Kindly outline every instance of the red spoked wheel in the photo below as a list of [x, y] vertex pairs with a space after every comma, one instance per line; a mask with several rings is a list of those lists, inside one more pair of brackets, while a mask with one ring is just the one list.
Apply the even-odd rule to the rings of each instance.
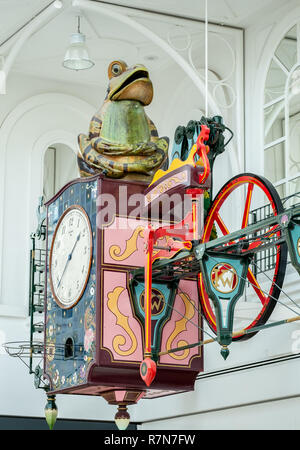
[[[244, 228], [251, 224], [253, 217], [251, 211], [256, 210], [258, 215], [264, 212], [264, 216], [281, 213], [283, 208], [279, 195], [273, 185], [263, 177], [249, 173], [245, 173], [234, 177], [224, 185], [216, 196], [208, 212], [205, 222], [202, 242], [209, 242], [214, 227], [219, 237]], [[269, 318], [275, 306], [281, 292], [285, 274], [287, 259], [287, 245], [283, 243], [274, 246], [270, 249], [256, 253], [255, 260], [248, 270], [244, 302], [242, 298], [236, 303], [233, 332], [244, 329], [249, 329], [265, 324]], [[213, 304], [205, 291], [201, 273], [198, 278], [199, 295], [203, 313], [210, 328], [217, 334], [215, 315]], [[278, 225], [264, 230], [250, 242], [249, 248], [258, 247], [262, 239], [278, 239], [281, 235]], [[245, 340], [251, 337], [256, 333], [237, 335], [232, 340]], [[265, 217], [256, 217], [257, 222]]]

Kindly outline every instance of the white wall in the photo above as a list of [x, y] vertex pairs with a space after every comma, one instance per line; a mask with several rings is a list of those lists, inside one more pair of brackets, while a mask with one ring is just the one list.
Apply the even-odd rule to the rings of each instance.
[[44, 156], [43, 181], [43, 190], [44, 202], [50, 200], [69, 180], [79, 177], [76, 153], [71, 148], [64, 144], [58, 143], [53, 143], [47, 150]]
[[289, 399], [275, 400], [241, 406], [228, 407], [217, 409], [212, 409], [206, 410], [198, 414], [182, 416], [177, 418], [155, 422], [146, 422], [141, 429], [146, 430], [299, 430], [300, 424], [298, 417], [298, 412], [300, 404], [300, 399], [298, 395]]

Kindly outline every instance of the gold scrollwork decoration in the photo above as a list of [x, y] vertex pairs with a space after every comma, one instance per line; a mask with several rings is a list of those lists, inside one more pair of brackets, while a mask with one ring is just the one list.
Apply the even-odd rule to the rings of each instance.
[[52, 362], [54, 360], [55, 354], [55, 344], [52, 342], [48, 342], [46, 346], [46, 353], [45, 351], [46, 357], [48, 362]]
[[144, 227], [142, 226], [138, 226], [134, 231], [130, 238], [126, 241], [126, 247], [123, 253], [122, 254], [120, 246], [116, 245], [112, 245], [109, 250], [110, 257], [114, 260], [117, 261], [123, 261], [125, 260], [135, 252], [138, 250], [137, 245], [137, 241], [140, 235], [143, 239], [144, 235]]
[[117, 320], [116, 323], [118, 325], [127, 333], [131, 340], [131, 347], [125, 351], [119, 348], [126, 344], [126, 340], [125, 336], [121, 335], [116, 335], [113, 340], [113, 348], [116, 353], [121, 356], [128, 356], [135, 352], [137, 345], [137, 340], [135, 335], [129, 325], [128, 317], [121, 313], [118, 307], [118, 301], [120, 296], [124, 290], [124, 288], [118, 285], [113, 291], [108, 293], [108, 300], [107, 305], [109, 309], [115, 316]]
[[[179, 294], [184, 304], [185, 308], [185, 312], [183, 313], [184, 317], [180, 320], [176, 321], [174, 330], [169, 337], [166, 344], [166, 350], [170, 350], [172, 348], [172, 344], [176, 338], [181, 332], [186, 331], [186, 325], [188, 321], [192, 319], [195, 313], [195, 307], [194, 309], [195, 302], [191, 300], [188, 294], [182, 292]], [[190, 349], [186, 349], [179, 355], [175, 353], [170, 353], [169, 356], [177, 360], [183, 360], [188, 357], [189, 353], [190, 353]], [[184, 346], [189, 344], [185, 340], [181, 340], [177, 342], [176, 347]]]

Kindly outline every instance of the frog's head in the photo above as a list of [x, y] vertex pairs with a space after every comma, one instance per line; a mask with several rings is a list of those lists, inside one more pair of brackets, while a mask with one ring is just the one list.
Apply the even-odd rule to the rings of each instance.
[[148, 70], [142, 65], [135, 65], [134, 67], [128, 68], [125, 62], [121, 61], [112, 61], [108, 68], [109, 84], [107, 96], [106, 98], [111, 101], [128, 100], [133, 100], [141, 102], [145, 106], [150, 104], [153, 97], [153, 86], [149, 76]]

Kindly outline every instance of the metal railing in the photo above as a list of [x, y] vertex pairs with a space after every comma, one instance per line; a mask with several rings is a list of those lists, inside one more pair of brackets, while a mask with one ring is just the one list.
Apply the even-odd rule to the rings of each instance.
[[[43, 224], [40, 228], [40, 233], [32, 233], [31, 238], [32, 244], [32, 248], [30, 252], [30, 283], [29, 300], [30, 330], [30, 349], [34, 347], [35, 336], [37, 335], [41, 336], [44, 331], [44, 318], [43, 314], [44, 310], [44, 296], [45, 276], [46, 252], [44, 242], [45, 240], [46, 228]], [[29, 368], [30, 373], [35, 373], [33, 369], [33, 355], [30, 355]]]
[[[276, 247], [272, 247], [260, 252], [254, 256], [254, 263], [252, 269], [255, 276], [256, 276], [260, 273], [275, 269], [276, 260], [276, 256], [277, 252]], [[271, 216], [272, 216], [273, 212], [270, 204], [251, 210], [249, 216], [249, 225], [254, 224]], [[285, 209], [294, 207], [300, 204], [300, 192], [296, 193], [280, 199]]]

